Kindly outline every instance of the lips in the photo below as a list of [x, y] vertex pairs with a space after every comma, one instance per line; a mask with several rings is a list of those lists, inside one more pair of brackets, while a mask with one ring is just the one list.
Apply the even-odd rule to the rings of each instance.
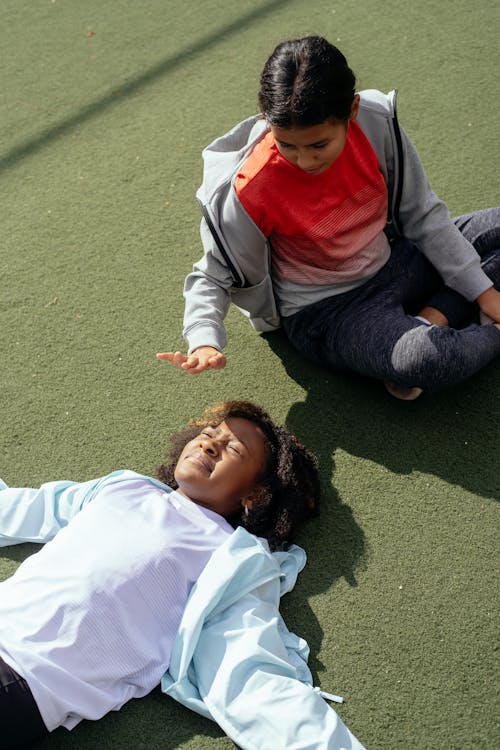
[[210, 460], [200, 453], [197, 453], [186, 456], [186, 460], [189, 460], [197, 465], [201, 467], [209, 474], [211, 474], [214, 468]]

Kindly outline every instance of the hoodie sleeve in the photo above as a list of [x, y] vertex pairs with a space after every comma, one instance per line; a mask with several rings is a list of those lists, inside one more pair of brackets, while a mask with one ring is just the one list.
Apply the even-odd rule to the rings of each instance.
[[212, 235], [204, 219], [202, 219], [200, 231], [205, 254], [193, 267], [193, 271], [187, 276], [184, 286], [185, 310], [183, 335], [188, 344], [189, 352], [200, 346], [212, 346], [220, 351], [224, 349], [227, 340], [224, 322], [230, 303], [229, 288], [234, 284], [229, 270], [221, 258]]
[[415, 148], [403, 129], [400, 128], [404, 170], [403, 175], [403, 184], [399, 215], [402, 231], [405, 237], [416, 244], [440, 274], [446, 285], [460, 293], [469, 301], [473, 301], [483, 292], [492, 286], [492, 282], [482, 269], [479, 256], [470, 242], [465, 239], [450, 217], [448, 208], [433, 191]]

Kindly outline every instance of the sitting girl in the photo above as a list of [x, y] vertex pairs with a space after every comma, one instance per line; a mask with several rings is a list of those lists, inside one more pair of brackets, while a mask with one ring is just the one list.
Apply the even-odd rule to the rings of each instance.
[[[124, 470], [82, 483], [63, 481], [47, 483], [39, 489], [12, 489], [0, 483], [0, 546], [28, 541], [48, 544], [21, 564], [14, 575], [0, 584], [0, 720], [3, 748], [26, 748], [60, 726], [71, 729], [83, 719], [98, 719], [133, 698], [144, 696], [161, 682], [164, 691], [203, 714], [215, 719], [241, 747], [285, 748], [293, 733], [319, 748], [362, 748], [313, 687], [304, 660], [304, 647], [285, 629], [278, 612], [280, 591], [289, 590], [305, 561], [299, 547], [285, 549], [296, 528], [318, 510], [319, 482], [314, 458], [285, 428], [276, 426], [265, 412], [248, 402], [226, 402], [208, 410], [173, 440], [169, 460], [158, 469], [158, 480]], [[245, 706], [244, 718], [235, 693]]]
[[224, 319], [231, 301], [248, 316], [256, 330], [270, 330], [280, 323], [292, 344], [315, 363], [380, 379], [393, 396], [407, 400], [466, 379], [500, 354], [500, 208], [480, 211], [452, 220], [444, 203], [433, 193], [416, 151], [397, 120], [395, 91], [387, 95], [375, 90], [355, 92], [355, 77], [342, 53], [322, 37], [312, 36], [281, 43], [268, 59], [262, 72], [259, 99], [261, 114], [248, 118], [204, 149], [205, 177], [197, 196], [203, 212], [201, 232], [205, 253], [186, 280], [184, 332], [189, 354], [167, 352], [156, 355], [191, 374], [226, 365]]

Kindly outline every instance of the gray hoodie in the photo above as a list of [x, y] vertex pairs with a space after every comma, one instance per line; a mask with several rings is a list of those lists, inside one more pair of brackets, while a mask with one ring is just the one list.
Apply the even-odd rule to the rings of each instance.
[[[191, 351], [201, 345], [210, 345], [222, 351], [226, 343], [224, 319], [232, 301], [258, 331], [273, 330], [279, 326], [279, 317], [271, 277], [271, 248], [269, 242], [243, 208], [234, 191], [234, 179], [239, 169], [256, 145], [269, 131], [263, 116], [255, 115], [238, 124], [230, 131], [210, 144], [204, 151], [204, 180], [196, 195], [202, 209], [201, 236], [205, 253], [186, 278], [184, 292], [186, 302], [183, 334]], [[396, 91], [387, 94], [374, 90], [361, 91], [358, 122], [376, 152], [389, 191], [389, 213], [386, 232], [390, 237], [404, 236], [415, 244], [439, 272], [445, 284], [472, 301], [493, 284], [481, 269], [479, 256], [453, 223], [446, 206], [432, 190], [415, 148], [398, 123], [396, 112]]]

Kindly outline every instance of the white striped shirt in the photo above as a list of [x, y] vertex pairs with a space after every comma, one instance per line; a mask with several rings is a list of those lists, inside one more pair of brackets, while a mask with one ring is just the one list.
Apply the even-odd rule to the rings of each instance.
[[13, 576], [0, 584], [0, 656], [27, 680], [47, 728], [51, 730], [61, 725], [71, 730], [82, 718], [97, 719], [135, 697], [142, 697], [158, 685], [169, 664], [172, 647], [190, 590], [214, 551], [226, 540], [233, 530], [221, 516], [197, 505], [175, 492], [168, 493], [142, 477], [101, 487], [94, 499], [87, 505], [41, 550], [24, 561]]

